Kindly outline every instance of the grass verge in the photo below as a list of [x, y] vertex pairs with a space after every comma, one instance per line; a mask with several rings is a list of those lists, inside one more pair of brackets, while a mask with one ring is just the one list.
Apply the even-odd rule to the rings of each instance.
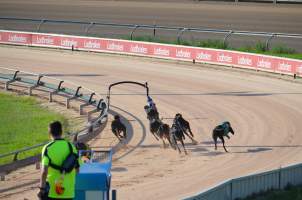
[[[62, 122], [65, 130], [68, 126], [68, 122], [66, 118], [59, 114], [50, 111], [40, 106], [37, 100], [32, 97], [17, 96], [17, 95], [5, 93], [0, 92], [0, 154], [2, 154], [10, 152], [30, 146], [45, 142], [49, 140], [48, 135], [48, 125], [51, 121], [58, 120]], [[21, 153], [17, 158], [20, 159], [30, 156], [39, 154], [41, 152], [41, 148], [38, 148], [25, 153]], [[5, 158], [0, 159], [0, 164], [3, 164], [12, 161], [13, 155]]]

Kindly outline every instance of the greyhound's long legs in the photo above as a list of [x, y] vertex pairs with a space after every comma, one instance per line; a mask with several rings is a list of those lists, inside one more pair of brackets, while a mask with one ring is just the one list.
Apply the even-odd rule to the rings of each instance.
[[187, 154], [187, 151], [184, 144], [183, 140], [181, 139], [180, 141], [183, 147], [185, 154]]
[[117, 137], [120, 142], [121, 140], [122, 139], [118, 136], [120, 136], [118, 131], [116, 130], [113, 131], [113, 132], [116, 137]]
[[167, 139], [171, 147], [173, 148], [172, 143], [169, 136], [168, 138], [167, 136]]
[[166, 144], [165, 143], [164, 138], [162, 138], [163, 143], [163, 147], [166, 148]]
[[221, 140], [223, 144], [223, 149], [224, 147], [225, 152], [228, 152], [225, 146], [225, 142], [223, 136], [218, 138], [222, 139]]
[[181, 152], [181, 151], [176, 141], [176, 144], [175, 144], [179, 152], [180, 154]]
[[194, 136], [191, 130], [190, 125], [188, 126], [188, 130], [192, 137], [194, 137]]
[[[196, 140], [194, 140], [194, 138], [192, 137], [193, 135], [192, 132], [189, 130], [190, 133], [191, 135], [189, 135], [185, 129], [182, 129], [184, 134], [187, 135], [190, 138], [193, 144], [197, 144], [198, 142]], [[191, 136], [192, 135], [192, 136]]]
[[127, 134], [126, 130], [121, 131], [123, 132], [123, 136], [125, 140], [127, 138]]
[[213, 135], [213, 138], [215, 146], [215, 150], [217, 150], [217, 136], [215, 135]]
[[169, 138], [169, 139], [171, 147], [175, 150], [176, 150], [177, 146], [176, 148], [177, 144], [177, 141], [174, 135], [173, 134], [171, 138]]
[[155, 133], [152, 132], [152, 133], [156, 139], [156, 140], [160, 140], [156, 137]]
[[191, 140], [193, 144], [197, 144], [198, 143], [195, 139], [185, 132], [185, 133]]
[[[175, 146], [176, 146], [179, 152], [180, 154], [181, 152], [181, 151], [177, 143], [177, 140], [174, 134], [173, 138], [175, 142]], [[176, 149], [176, 148], [175, 147], [175, 149]]]

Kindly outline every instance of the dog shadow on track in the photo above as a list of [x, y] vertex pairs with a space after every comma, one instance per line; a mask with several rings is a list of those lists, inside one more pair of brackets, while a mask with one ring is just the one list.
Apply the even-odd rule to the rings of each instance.
[[162, 145], [160, 144], [150, 144], [146, 145], [141, 145], [140, 148], [148, 149], [148, 148], [152, 149], [150, 148], [162, 148]]
[[128, 171], [127, 168], [123, 167], [114, 167], [110, 170], [113, 172], [127, 172]]
[[[222, 151], [220, 151], [220, 147], [222, 150], [222, 145], [220, 146], [219, 144], [223, 144], [220, 141], [218, 144], [218, 149], [218, 150], [215, 150], [214, 142], [204, 142], [207, 144], [205, 145], [202, 143], [197, 145], [193, 145], [187, 144], [187, 147], [189, 151], [196, 156], [215, 156], [225, 154], [229, 154]], [[270, 147], [246, 146], [233, 146], [231, 145], [226, 147], [233, 148], [240, 148], [241, 151], [232, 150], [228, 153], [257, 153], [265, 151], [270, 151], [274, 149]], [[242, 148], [247, 149], [245, 150], [241, 150]]]
[[[258, 153], [268, 151], [272, 151], [277, 148], [302, 148], [302, 145], [228, 145], [226, 146], [233, 149], [233, 151], [231, 149], [230, 153]], [[202, 148], [206, 149], [210, 151], [214, 151], [214, 142], [212, 141], [203, 141], [205, 142], [201, 142], [199, 146], [198, 144], [198, 148]], [[241, 149], [238, 151], [234, 150], [235, 149]], [[217, 144], [221, 144], [220, 140]], [[190, 150], [193, 151], [194, 151], [194, 149]]]

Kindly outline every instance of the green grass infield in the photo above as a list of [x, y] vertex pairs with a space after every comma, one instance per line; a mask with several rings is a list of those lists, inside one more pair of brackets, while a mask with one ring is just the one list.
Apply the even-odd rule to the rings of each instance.
[[[58, 120], [62, 122], [65, 130], [68, 126], [68, 121], [65, 117], [60, 114], [48, 110], [42, 107], [38, 101], [34, 97], [19, 96], [3, 92], [0, 92], [0, 155], [48, 141], [49, 140], [48, 133], [48, 124], [53, 121]], [[20, 159], [30, 156], [38, 154], [41, 152], [42, 147], [30, 151], [25, 153], [20, 153], [17, 158]], [[8, 157], [0, 159], [0, 165], [12, 161], [13, 156]]]

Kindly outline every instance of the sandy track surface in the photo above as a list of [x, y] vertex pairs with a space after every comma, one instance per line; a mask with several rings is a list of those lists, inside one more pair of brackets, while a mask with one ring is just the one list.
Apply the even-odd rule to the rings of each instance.
[[[36, 49], [17, 47], [0, 46], [0, 54], [1, 66], [12, 67], [39, 73], [43, 72], [63, 79], [70, 80], [97, 91], [102, 94], [106, 94], [108, 85], [113, 82], [127, 80], [143, 82], [149, 81], [151, 95], [157, 104], [160, 114], [164, 118], [164, 122], [171, 124], [173, 116], [178, 112], [182, 113], [184, 117], [190, 121], [198, 145], [192, 145], [190, 141], [186, 139], [189, 155], [179, 154], [171, 149], [163, 149], [161, 142], [156, 141], [149, 131], [148, 124], [143, 108], [146, 102], [144, 94], [144, 89], [136, 86], [126, 85], [113, 88], [112, 105], [112, 113], [119, 113], [127, 125], [130, 138], [126, 147], [120, 148], [114, 156], [112, 187], [118, 190], [118, 199], [180, 199], [227, 179], [256, 172], [277, 168], [285, 165], [302, 161], [302, 137], [301, 133], [302, 123], [302, 84], [249, 74], [245, 72], [233, 71], [222, 68], [209, 68], [202, 65], [193, 65], [168, 61], [126, 56], [73, 52], [57, 50]], [[0, 199], [35, 199], [35, 185], [39, 174], [32, 165], [9, 175], [7, 180], [0, 183], [1, 192]], [[236, 134], [225, 142], [230, 153], [224, 153], [221, 144], [215, 152], [211, 137], [212, 128], [223, 120], [229, 120], [232, 124]], [[95, 148], [117, 145], [118, 141], [113, 136], [108, 125], [102, 134], [90, 143]], [[13, 188], [8, 191], [2, 192], [8, 188]]]
[[[59, 1], [55, 0], [0, 0], [0, 17], [22, 17], [42, 19], [52, 19], [75, 20], [123, 23], [144, 24], [151, 24], [177, 26], [211, 28], [234, 30], [298, 33], [302, 32], [301, 20], [302, 16], [301, 9], [302, 5], [292, 5], [280, 4], [276, 5], [270, 4], [241, 3], [237, 4], [224, 2], [201, 2], [190, 0], [177, 0], [171, 1], [167, 0], [159, 1], [160, 0], [152, 1], [143, 0], [131, 1], [117, 1], [85, 0], [63, 0]], [[0, 27], [5, 28], [6, 24], [0, 24]]]

